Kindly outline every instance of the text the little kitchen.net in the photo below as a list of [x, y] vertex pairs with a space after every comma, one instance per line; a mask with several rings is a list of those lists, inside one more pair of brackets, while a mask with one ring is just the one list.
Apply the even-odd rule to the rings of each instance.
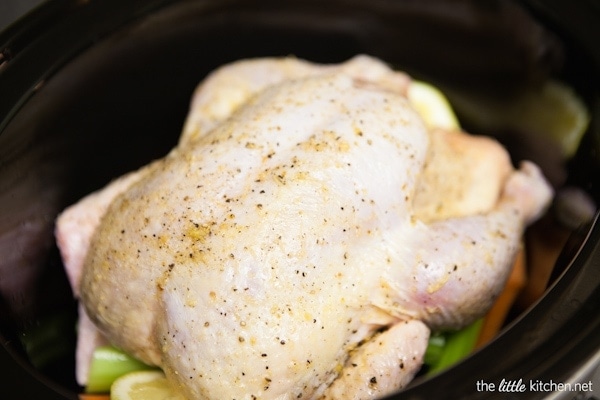
[[593, 391], [593, 381], [567, 383], [550, 380], [546, 381], [537, 379], [529, 380], [520, 379], [514, 380], [503, 379], [499, 382], [491, 382], [479, 379], [476, 383], [476, 390], [479, 392], [491, 392], [514, 393], [541, 392], [574, 392], [587, 393]]

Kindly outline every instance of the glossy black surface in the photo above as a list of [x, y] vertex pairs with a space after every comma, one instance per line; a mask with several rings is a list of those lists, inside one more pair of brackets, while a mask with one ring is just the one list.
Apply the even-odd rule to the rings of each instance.
[[[75, 335], [75, 307], [53, 239], [53, 220], [61, 209], [115, 177], [166, 153], [177, 141], [193, 88], [209, 71], [226, 62], [245, 57], [292, 54], [320, 62], [338, 62], [358, 53], [369, 53], [428, 80], [472, 90], [482, 89], [504, 95], [553, 74], [571, 82], [581, 93], [594, 112], [593, 124], [575, 161], [565, 167], [525, 146], [515, 146], [513, 155], [539, 157], [559, 185], [565, 180], [583, 187], [599, 199], [598, 111], [600, 50], [593, 39], [599, 37], [600, 12], [594, 2], [528, 1], [525, 6], [555, 33], [542, 32], [538, 25], [522, 22], [525, 15], [505, 1], [491, 2], [477, 12], [499, 16], [486, 30], [466, 29], [461, 14], [453, 14], [445, 1], [257, 1], [62, 1], [51, 2], [0, 35], [0, 236], [0, 365], [11, 370], [8, 399], [73, 397], [79, 389], [73, 379], [73, 342]], [[490, 398], [490, 393], [474, 393], [476, 379], [545, 377], [563, 381], [600, 347], [600, 318], [595, 308], [600, 304], [600, 229], [596, 224], [574, 248], [580, 251], [575, 258], [567, 256], [569, 268], [537, 306], [521, 316], [495, 342], [455, 368], [427, 381], [418, 380], [398, 398]], [[50, 353], [39, 353], [34, 346], [52, 348]], [[60, 331], [39, 340], [39, 332]]]

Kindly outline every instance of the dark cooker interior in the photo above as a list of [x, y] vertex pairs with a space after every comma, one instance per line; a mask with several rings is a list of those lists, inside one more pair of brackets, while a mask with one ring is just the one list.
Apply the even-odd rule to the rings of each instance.
[[[492, 2], [476, 12], [503, 15], [492, 28], [470, 27], [463, 17], [450, 15], [444, 1], [406, 2], [402, 4], [383, 1], [336, 1], [325, 4], [315, 1], [302, 2], [236, 1], [175, 2], [163, 8], [159, 0], [142, 7], [134, 1], [95, 3], [58, 2], [59, 6], [45, 7], [46, 19], [57, 22], [56, 29], [38, 22], [37, 28], [50, 30], [40, 55], [30, 54], [23, 47], [23, 56], [40, 63], [15, 71], [0, 69], [0, 80], [17, 102], [0, 106], [11, 111], [1, 117], [0, 136], [0, 331], [4, 344], [12, 356], [62, 394], [72, 398], [78, 390], [73, 375], [76, 309], [53, 238], [53, 220], [60, 210], [115, 177], [163, 155], [176, 143], [194, 87], [209, 71], [226, 62], [245, 57], [295, 54], [300, 57], [323, 62], [338, 62], [358, 53], [370, 53], [429, 81], [463, 88], [465, 92], [483, 90], [502, 97], [553, 74], [570, 82], [594, 109], [598, 90], [596, 61], [581, 50], [576, 41], [548, 14], [539, 18], [556, 33], [533, 43], [527, 36], [534, 30], [527, 21], [516, 22], [512, 7], [507, 10]], [[496, 135], [510, 146], [514, 158], [537, 158], [558, 186], [566, 181], [583, 187], [598, 200], [597, 126], [595, 120], [575, 161], [562, 165], [542, 139], [524, 140], [513, 132], [478, 132]], [[33, 358], [30, 338], [54, 328], [57, 332], [38, 342], [53, 350]], [[516, 32], [513, 39], [506, 40], [507, 32]], [[77, 17], [63, 19], [64, 12]], [[544, 11], [533, 4], [534, 12]], [[81, 35], [75, 41], [68, 35]]]

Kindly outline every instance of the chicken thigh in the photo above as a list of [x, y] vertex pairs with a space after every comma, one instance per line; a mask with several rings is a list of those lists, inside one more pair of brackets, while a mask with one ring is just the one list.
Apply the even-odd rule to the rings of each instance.
[[[62, 214], [56, 227], [59, 245], [87, 314], [108, 340], [146, 362], [160, 366], [177, 389], [189, 399], [377, 398], [405, 386], [420, 368], [430, 329], [462, 327], [485, 313], [503, 286], [526, 225], [540, 215], [552, 195], [537, 166], [527, 162], [514, 171], [505, 150], [492, 140], [456, 132], [429, 130], [405, 96], [411, 79], [363, 55], [340, 65], [324, 67], [291, 58], [247, 61], [221, 68], [199, 87], [179, 145], [164, 158], [116, 182]], [[75, 234], [77, 221], [88, 221], [88, 228]]]

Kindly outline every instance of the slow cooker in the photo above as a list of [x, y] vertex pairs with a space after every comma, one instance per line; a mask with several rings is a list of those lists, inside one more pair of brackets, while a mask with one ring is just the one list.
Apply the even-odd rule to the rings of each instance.
[[[551, 75], [566, 81], [581, 94], [591, 112], [591, 123], [574, 158], [566, 161], [550, 157], [547, 142], [513, 139], [514, 156], [536, 157], [557, 185], [576, 185], [600, 203], [600, 82], [600, 3], [594, 0], [567, 2], [559, 0], [490, 1], [434, 0], [286, 0], [58, 0], [46, 2], [0, 33], [0, 398], [76, 399], [80, 389], [73, 378], [76, 307], [53, 237], [54, 218], [66, 206], [118, 176], [165, 154], [176, 143], [194, 86], [213, 68], [239, 58], [290, 54], [320, 62], [339, 62], [359, 53], [368, 53], [421, 78], [469, 93], [482, 91], [502, 96]], [[554, 267], [552, 279], [542, 297], [525, 310], [521, 310], [492, 342], [442, 374], [419, 378], [392, 399], [525, 398], [590, 399], [600, 396], [597, 374], [600, 355], [600, 223], [594, 218], [572, 231]], [[501, 382], [540, 382], [539, 389], [497, 390]], [[588, 382], [588, 390], [569, 391], [541, 385], [548, 383]], [[477, 13], [487, 16], [483, 25]]]

